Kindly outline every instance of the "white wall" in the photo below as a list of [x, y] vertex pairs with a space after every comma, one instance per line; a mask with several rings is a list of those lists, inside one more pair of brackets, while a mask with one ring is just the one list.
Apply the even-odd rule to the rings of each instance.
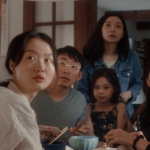
[[[24, 32], [23, 31], [23, 0], [10, 0], [9, 2], [8, 11], [9, 15], [9, 19], [7, 20], [9, 20], [8, 35], [8, 43], [10, 43], [11, 39], [20, 33]], [[10, 78], [10, 77], [7, 72], [4, 66], [5, 58], [5, 56], [0, 56], [0, 81], [6, 80], [6, 79]]]
[[150, 38], [150, 30], [136, 30], [136, 21], [126, 21], [127, 29], [128, 29], [128, 33], [129, 37], [134, 39], [136, 41], [142, 41], [143, 39]]
[[[10, 0], [9, 3], [8, 11], [9, 13], [9, 18], [8, 39], [8, 43], [17, 35], [23, 32], [23, 0]], [[63, 25], [61, 26], [56, 26], [57, 30], [56, 31], [56, 44], [57, 48], [62, 47], [66, 45], [69, 45], [74, 46], [74, 25]], [[72, 2], [57, 2], [56, 5], [56, 11], [57, 9], [56, 17], [57, 21], [63, 21], [74, 20], [74, 3]], [[49, 2], [43, 2], [45, 3], [40, 3], [36, 5], [37, 8], [36, 13], [37, 11], [36, 22], [43, 21], [43, 22], [47, 21], [51, 21], [52, 17], [50, 16], [50, 12], [51, 4], [48, 5]], [[0, 56], [0, 81], [6, 80], [6, 79], [10, 78], [4, 66], [5, 58], [5, 56]], [[38, 31], [46, 32], [49, 35], [51, 36], [51, 27], [45, 26], [47, 27], [40, 27], [39, 26]], [[38, 10], [41, 9], [41, 11]]]
[[[71, 25], [58, 25], [56, 26], [55, 43], [57, 48], [63, 47], [67, 45], [74, 46], [74, 25], [70, 24]], [[74, 2], [64, 1], [62, 2], [56, 2], [56, 21], [74, 21]], [[44, 2], [36, 2], [35, 9], [36, 14], [35, 19], [36, 17], [36, 22], [48, 22], [52, 21], [52, 10], [51, 12], [52, 6], [52, 2], [46, 2], [42, 1]], [[51, 37], [52, 37], [52, 27], [50, 26], [44, 26], [40, 27], [36, 27], [36, 30], [40, 32], [43, 32], [47, 34]]]
[[105, 11], [98, 7], [97, 8], [97, 20], [99, 20], [105, 13]]

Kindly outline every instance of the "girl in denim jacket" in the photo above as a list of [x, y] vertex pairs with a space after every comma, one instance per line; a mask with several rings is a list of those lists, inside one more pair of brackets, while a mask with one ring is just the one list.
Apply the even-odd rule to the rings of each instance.
[[98, 22], [95, 30], [89, 39], [89, 40], [83, 49], [83, 56], [84, 54], [86, 64], [83, 70], [83, 76], [80, 81], [78, 81], [77, 85], [77, 89], [85, 95], [88, 104], [89, 103], [91, 102], [90, 95], [90, 84], [93, 72], [98, 69], [106, 67], [106, 68], [110, 68], [114, 69], [117, 74], [118, 77], [121, 90], [120, 99], [124, 101], [126, 103], [128, 114], [128, 118], [130, 119], [134, 112], [132, 102], [136, 100], [137, 96], [140, 92], [142, 86], [141, 77], [141, 68], [139, 58], [136, 52], [132, 50], [129, 50], [128, 34], [127, 31], [126, 25], [124, 20], [120, 15], [114, 14], [110, 14], [108, 15], [104, 15]]
[[98, 146], [101, 146], [102, 142], [106, 142], [106, 136], [108, 132], [112, 129], [120, 128], [121, 129], [125, 129], [125, 127], [127, 120], [126, 105], [123, 103], [118, 103], [118, 99], [120, 94], [120, 87], [118, 79], [116, 73], [113, 69], [106, 68], [103, 68], [99, 69], [94, 72], [91, 84], [91, 98], [92, 102], [88, 107], [87, 123], [89, 126], [89, 135], [94, 135], [94, 134], [99, 137], [100, 142]]

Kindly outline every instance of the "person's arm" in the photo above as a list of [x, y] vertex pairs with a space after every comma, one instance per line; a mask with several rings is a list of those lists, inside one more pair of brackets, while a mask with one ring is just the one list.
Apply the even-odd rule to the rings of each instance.
[[86, 123], [89, 127], [88, 135], [96, 136], [94, 134], [94, 130], [91, 117], [91, 109], [90, 105], [87, 105], [88, 110]]
[[123, 129], [124, 130], [126, 126], [127, 122], [127, 114], [126, 105], [123, 103], [118, 103], [117, 106], [118, 113], [117, 116], [117, 128]]
[[[77, 121], [74, 128], [69, 129], [69, 132], [73, 132], [74, 130], [80, 123], [85, 117], [86, 119], [87, 113], [87, 107], [86, 100], [83, 94], [82, 93], [83, 98], [81, 99], [83, 99], [83, 103], [81, 105], [85, 106], [83, 107], [83, 111], [80, 117]], [[83, 125], [82, 128], [81, 128], [74, 134], [79, 135], [87, 135], [89, 128], [89, 126], [87, 125]]]
[[132, 96], [131, 101], [134, 102], [136, 100], [137, 96], [140, 92], [142, 86], [141, 75], [141, 67], [139, 57], [135, 51], [134, 51], [131, 58], [134, 60], [132, 60], [133, 68], [132, 75], [130, 80], [131, 82], [130, 81], [128, 92], [129, 90], [132, 94]]
[[135, 130], [132, 125], [129, 119], [127, 117], [127, 123], [126, 124], [125, 131], [127, 131], [129, 133], [135, 132]]
[[[112, 147], [114, 143], [120, 144], [128, 146], [132, 146], [134, 142], [134, 141], [137, 137], [138, 136], [142, 134], [141, 132], [127, 133], [129, 132], [124, 131], [121, 129], [117, 129], [115, 130], [111, 130], [111, 131], [107, 133], [106, 141], [109, 147]], [[145, 148], [147, 148], [150, 143], [150, 142], [149, 142], [144, 139], [139, 139], [136, 144], [135, 147], [138, 150], [148, 150]]]
[[90, 76], [88, 71], [88, 67], [86, 63], [85, 66], [83, 69], [83, 75], [81, 79], [77, 82], [76, 89], [82, 93], [82, 95], [83, 93], [86, 99], [87, 103], [90, 103], [91, 102], [90, 95], [90, 85], [91, 87], [90, 82]]

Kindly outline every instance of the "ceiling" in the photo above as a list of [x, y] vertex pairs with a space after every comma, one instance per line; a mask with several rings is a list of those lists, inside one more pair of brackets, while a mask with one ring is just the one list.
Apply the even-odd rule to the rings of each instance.
[[98, 6], [101, 9], [105, 11], [122, 11], [137, 10], [150, 10], [150, 0], [97, 0]]

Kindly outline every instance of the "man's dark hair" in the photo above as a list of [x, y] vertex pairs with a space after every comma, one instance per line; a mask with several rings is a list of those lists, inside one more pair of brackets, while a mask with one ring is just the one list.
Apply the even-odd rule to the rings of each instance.
[[65, 46], [64, 48], [60, 48], [57, 50], [58, 56], [61, 55], [66, 54], [70, 57], [69, 58], [73, 59], [81, 64], [81, 72], [83, 70], [85, 62], [84, 63], [84, 58], [79, 51], [75, 48], [71, 46]]
[[114, 92], [112, 99], [111, 97], [111, 102], [115, 104], [119, 101], [118, 100], [120, 93], [121, 92], [118, 78], [116, 73], [113, 69], [107, 68], [103, 68], [96, 70], [93, 74], [91, 84], [91, 98], [93, 103], [95, 103], [97, 101], [94, 96], [93, 92], [95, 84], [97, 80], [97, 79], [102, 77], [106, 78], [109, 83], [113, 86], [114, 90], [116, 90], [115, 94]]
[[129, 45], [127, 29], [125, 22], [122, 16], [118, 14], [112, 13], [114, 14], [107, 14], [105, 15], [99, 20], [93, 33], [90, 37], [83, 49], [83, 54], [84, 58], [88, 60], [89, 61], [95, 61], [101, 58], [102, 58], [103, 55], [105, 50], [104, 47], [103, 39], [102, 34], [102, 29], [103, 25], [107, 18], [113, 16], [117, 17], [122, 21], [123, 25], [123, 29], [124, 35], [121, 39], [117, 44], [117, 53], [119, 54], [119, 58], [122, 62], [121, 55], [124, 55], [125, 59], [127, 58], [129, 51]]

